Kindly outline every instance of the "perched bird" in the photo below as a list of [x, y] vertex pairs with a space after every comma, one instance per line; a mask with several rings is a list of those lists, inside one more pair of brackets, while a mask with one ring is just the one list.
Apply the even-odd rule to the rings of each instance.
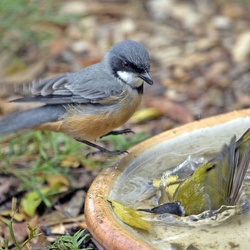
[[63, 74], [50, 79], [41, 80], [40, 82], [35, 82], [31, 87], [32, 96], [18, 99], [12, 102], [43, 102], [44, 106], [8, 116], [0, 120], [0, 135], [16, 131], [27, 128], [45, 129], [58, 132], [62, 132], [74, 138], [79, 141], [97, 149], [101, 152], [113, 154], [119, 154], [123, 151], [110, 151], [94, 143], [95, 140], [108, 134], [118, 134], [132, 132], [128, 129], [117, 131], [112, 131], [126, 122], [133, 114], [141, 102], [143, 91], [143, 81], [151, 85], [154, 84], [149, 74], [150, 64], [149, 54], [142, 44], [129, 40], [125, 40], [114, 45], [105, 55], [101, 62], [75, 72]]
[[199, 214], [207, 210], [211, 211], [219, 209], [223, 205], [233, 206], [237, 204], [241, 195], [240, 191], [247, 169], [250, 168], [250, 127], [241, 137], [237, 142], [235, 136], [230, 141], [229, 145], [225, 145], [219, 153], [212, 159], [206, 163], [199, 166], [197, 168], [192, 174], [177, 187], [171, 198], [172, 203], [165, 203], [152, 209], [139, 209], [143, 211], [160, 214], [165, 213], [171, 213], [184, 216]]

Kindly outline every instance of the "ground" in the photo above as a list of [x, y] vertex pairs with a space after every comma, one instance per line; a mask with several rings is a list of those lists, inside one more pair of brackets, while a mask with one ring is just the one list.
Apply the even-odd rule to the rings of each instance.
[[[127, 39], [135, 40], [143, 43], [149, 52], [151, 60], [151, 68], [150, 73], [154, 81], [154, 86], [146, 85], [141, 106], [138, 111], [123, 127], [132, 129], [137, 135], [131, 134], [115, 139], [111, 136], [104, 142], [98, 142], [109, 149], [127, 149], [147, 137], [151, 137], [169, 129], [203, 118], [250, 107], [250, 1], [212, 1], [150, 0], [138, 1], [114, 0], [80, 1], [45, 1], [41, 3], [30, 0], [10, 1], [0, 2], [0, 14], [2, 21], [0, 27], [2, 38], [0, 44], [0, 116], [33, 107], [29, 104], [11, 103], [7, 101], [29, 94], [29, 90], [25, 89], [23, 84], [38, 79], [53, 76], [60, 73], [74, 71], [100, 61], [105, 52], [116, 42]], [[42, 132], [27, 131], [1, 137], [0, 146], [0, 243], [10, 235], [10, 231], [5, 222], [10, 220], [13, 211], [17, 210], [13, 224], [13, 231], [18, 241], [23, 242], [27, 236], [27, 221], [33, 227], [37, 226], [42, 234], [29, 242], [30, 249], [45, 249], [44, 240], [52, 243], [61, 235], [73, 235], [77, 230], [87, 228], [83, 212], [85, 195], [93, 179], [103, 167], [107, 167], [115, 159], [105, 156], [86, 159], [85, 155], [89, 150], [66, 136]], [[93, 238], [89, 237], [84, 244], [95, 249], [102, 249]], [[11, 239], [9, 249], [15, 249]], [[23, 249], [29, 249], [27, 244]]]

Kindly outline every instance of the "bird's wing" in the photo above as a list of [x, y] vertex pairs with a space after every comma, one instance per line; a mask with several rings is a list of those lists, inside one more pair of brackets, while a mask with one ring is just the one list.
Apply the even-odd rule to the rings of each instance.
[[49, 79], [42, 80], [38, 82], [33, 83], [31, 87], [31, 91], [33, 96], [26, 97], [14, 100], [14, 102], [42, 102], [47, 104], [51, 104], [90, 103], [101, 103], [107, 99], [111, 99], [113, 103], [115, 100], [123, 90], [122, 83], [115, 79], [111, 74], [107, 74], [107, 72], [102, 68], [101, 64], [96, 64], [89, 67], [73, 73], [68, 73]]

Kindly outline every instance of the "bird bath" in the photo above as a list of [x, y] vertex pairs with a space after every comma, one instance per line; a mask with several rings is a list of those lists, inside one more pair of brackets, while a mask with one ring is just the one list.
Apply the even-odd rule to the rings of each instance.
[[135, 250], [160, 249], [248, 249], [250, 242], [250, 213], [244, 214], [236, 214], [226, 221], [212, 225], [197, 226], [194, 224], [183, 226], [173, 225], [155, 226], [153, 231], [149, 232], [131, 227], [125, 224], [116, 217], [109, 203], [99, 196], [107, 197], [108, 199], [117, 201], [128, 207], [139, 201], [144, 194], [147, 183], [151, 180], [157, 178], [168, 168], [176, 166], [185, 160], [189, 154], [196, 157], [220, 151], [224, 143], [228, 143], [233, 135], [240, 136], [250, 127], [250, 109], [246, 109], [201, 120], [167, 131], [146, 141], [141, 143], [130, 150], [128, 155], [123, 156], [110, 167], [106, 169], [95, 179], [90, 188], [87, 195], [85, 207], [85, 212], [87, 224], [90, 231], [98, 242], [106, 249], [112, 250], [113, 249], [123, 250], [131, 249]]

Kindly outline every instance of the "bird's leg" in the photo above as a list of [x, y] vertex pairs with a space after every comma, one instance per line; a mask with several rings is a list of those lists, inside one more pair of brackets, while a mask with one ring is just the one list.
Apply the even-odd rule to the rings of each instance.
[[133, 133], [134, 135], [134, 132], [130, 129], [125, 129], [121, 130], [117, 130], [111, 131], [108, 133], [100, 137], [101, 138], [102, 138], [109, 135], [117, 135], [122, 134]]
[[92, 152], [88, 153], [86, 156], [87, 159], [88, 157], [96, 154], [105, 153], [111, 155], [116, 155], [128, 153], [127, 151], [122, 151], [116, 150], [118, 151], [112, 151], [105, 149], [105, 148], [91, 142], [84, 140], [76, 139], [76, 140], [89, 146], [95, 148], [99, 150], [100, 151]]

